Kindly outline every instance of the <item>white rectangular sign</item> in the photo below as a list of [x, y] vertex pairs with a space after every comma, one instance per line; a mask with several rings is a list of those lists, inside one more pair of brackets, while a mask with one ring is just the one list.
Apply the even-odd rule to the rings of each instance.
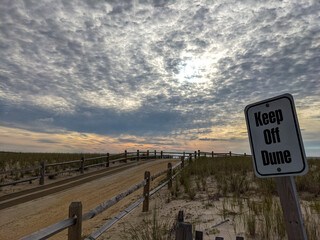
[[245, 109], [245, 114], [247, 126], [254, 166], [256, 176], [261, 178], [300, 175], [307, 173], [308, 168], [299, 126], [292, 95], [288, 94], [284, 94], [279, 96], [248, 105]]

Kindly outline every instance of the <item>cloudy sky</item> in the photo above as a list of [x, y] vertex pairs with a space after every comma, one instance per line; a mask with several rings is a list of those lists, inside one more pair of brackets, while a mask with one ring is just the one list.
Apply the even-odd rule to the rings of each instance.
[[241, 153], [250, 151], [243, 109], [248, 104], [284, 93], [291, 93], [294, 98], [307, 156], [320, 156], [320, 1], [289, 0], [285, 1], [230, 1], [226, 0], [198, 1], [189, 0], [173, 1], [156, 0], [124, 1], [84, 1], [66, 0], [22, 1], [2, 0], [0, 4], [0, 91], [0, 150], [15, 151], [68, 152], [115, 152], [140, 149], [175, 150], [201, 150], [221, 152], [231, 151]]

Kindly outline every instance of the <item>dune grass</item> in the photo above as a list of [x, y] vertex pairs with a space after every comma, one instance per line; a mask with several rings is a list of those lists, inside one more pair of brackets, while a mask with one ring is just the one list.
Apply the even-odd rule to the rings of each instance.
[[[210, 178], [214, 178], [219, 194], [226, 199], [233, 199], [227, 204], [223, 204], [224, 208], [220, 210], [225, 219], [231, 211], [235, 215], [241, 215], [243, 219], [244, 228], [248, 237], [264, 239], [286, 239], [286, 234], [285, 225], [274, 178], [257, 178], [254, 174], [252, 160], [250, 157], [225, 157], [207, 158], [203, 157], [191, 163], [184, 169], [180, 177], [179, 183], [184, 186], [185, 196], [191, 200], [196, 198], [197, 191], [207, 191], [205, 182]], [[320, 231], [317, 227], [320, 223], [320, 217], [319, 213], [320, 209], [320, 159], [308, 159], [309, 171], [306, 175], [294, 177], [299, 197], [301, 208], [303, 208], [303, 216], [307, 233], [309, 239], [319, 239], [320, 235]], [[243, 201], [246, 201], [248, 211], [243, 213]], [[238, 211], [235, 213], [234, 205]], [[179, 192], [176, 187], [175, 192]]]

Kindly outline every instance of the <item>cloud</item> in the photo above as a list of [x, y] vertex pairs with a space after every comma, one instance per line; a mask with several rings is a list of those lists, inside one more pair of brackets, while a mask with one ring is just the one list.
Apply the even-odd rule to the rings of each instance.
[[[184, 134], [185, 139], [216, 139], [212, 129], [227, 125], [240, 125], [244, 123], [243, 109], [249, 103], [287, 92], [292, 93], [295, 98], [298, 111], [319, 108], [320, 83], [319, 78], [320, 52], [319, 1], [266, 2], [246, 1], [217, 1], [207, 4], [190, 1], [148, 1], [144, 2], [90, 1], [55, 1], [47, 0], [42, 2], [32, 1], [1, 1], [0, 49], [3, 56], [0, 60], [0, 117], [1, 125], [43, 132], [64, 131], [117, 135], [126, 134], [139, 137], [154, 136], [178, 136]], [[305, 131], [311, 131], [312, 126], [307, 126]]]

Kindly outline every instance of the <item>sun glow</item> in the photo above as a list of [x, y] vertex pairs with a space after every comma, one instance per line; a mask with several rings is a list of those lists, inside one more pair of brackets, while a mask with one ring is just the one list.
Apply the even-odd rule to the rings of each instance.
[[200, 83], [207, 82], [205, 81], [209, 80], [204, 77], [205, 71], [205, 66], [201, 60], [193, 60], [189, 59], [182, 62], [179, 67], [179, 73], [176, 75], [180, 82], [185, 82]]

